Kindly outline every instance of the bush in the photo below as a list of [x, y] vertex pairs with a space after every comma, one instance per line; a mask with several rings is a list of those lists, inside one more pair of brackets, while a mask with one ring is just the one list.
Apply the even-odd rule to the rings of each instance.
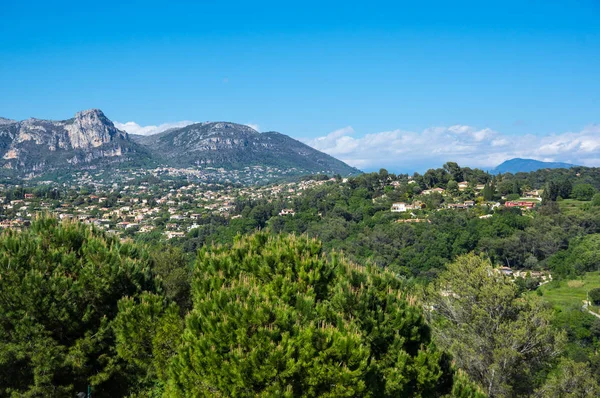
[[596, 288], [589, 291], [589, 296], [590, 302], [591, 300], [594, 305], [600, 305], [600, 288]]

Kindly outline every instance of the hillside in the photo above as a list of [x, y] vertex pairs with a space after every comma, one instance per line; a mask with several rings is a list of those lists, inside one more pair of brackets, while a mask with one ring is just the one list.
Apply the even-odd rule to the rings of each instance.
[[178, 167], [203, 166], [222, 167], [226, 169], [238, 169], [258, 165], [289, 169], [295, 168], [298, 174], [308, 174], [319, 173], [349, 175], [361, 172], [334, 158], [310, 147], [281, 133], [273, 132], [260, 133], [245, 125], [227, 122], [196, 123], [182, 128], [172, 129], [152, 136], [132, 136], [133, 140], [149, 149], [161, 162]]
[[556, 162], [545, 162], [532, 159], [513, 158], [502, 163], [490, 171], [490, 173], [495, 174], [511, 173], [514, 174], [520, 172], [530, 172], [542, 169], [568, 168], [575, 167], [575, 165], [566, 163]]

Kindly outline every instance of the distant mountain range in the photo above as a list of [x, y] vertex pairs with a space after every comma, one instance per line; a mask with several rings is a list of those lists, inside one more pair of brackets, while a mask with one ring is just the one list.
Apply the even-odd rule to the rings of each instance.
[[541, 169], [546, 169], [567, 168], [576, 167], [576, 165], [558, 162], [545, 162], [532, 159], [513, 158], [502, 163], [489, 172], [493, 174], [499, 174], [510, 173], [514, 174], [520, 172], [529, 172]]
[[241, 169], [254, 166], [272, 167], [292, 170], [291, 175], [320, 173], [348, 175], [359, 174], [359, 170], [283, 134], [275, 132], [260, 133], [248, 126], [227, 122], [212, 122], [194, 124], [181, 128], [175, 128], [152, 136], [135, 136], [120, 130], [97, 108], [76, 113], [74, 118], [61, 121], [44, 120], [32, 118], [22, 121], [0, 118], [0, 167], [22, 174], [32, 173], [41, 174], [57, 170], [97, 167], [116, 163], [149, 166], [191, 167], [195, 166], [231, 169]]

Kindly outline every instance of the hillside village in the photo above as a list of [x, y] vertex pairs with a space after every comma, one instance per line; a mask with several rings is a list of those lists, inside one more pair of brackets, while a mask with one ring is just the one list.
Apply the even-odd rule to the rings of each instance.
[[[71, 185], [46, 182], [43, 189], [0, 184], [0, 229], [19, 229], [29, 224], [36, 214], [49, 213], [61, 219], [72, 219], [91, 224], [124, 238], [134, 235], [160, 231], [166, 239], [181, 237], [198, 226], [195, 221], [204, 216], [212, 214], [227, 218], [238, 218], [242, 216], [234, 214], [234, 203], [237, 197], [251, 200], [281, 198], [290, 199], [301, 194], [304, 190], [336, 180], [310, 180], [260, 186], [237, 187], [226, 184], [210, 184], [198, 181], [189, 183], [185, 180], [172, 180], [173, 177], [190, 177], [189, 171], [177, 169], [160, 169], [148, 174], [144, 170], [133, 174], [120, 183], [106, 184], [96, 180], [87, 171], [78, 176], [77, 184]], [[282, 209], [281, 215], [294, 215], [293, 209]], [[149, 175], [157, 179], [152, 182], [140, 181]], [[161, 180], [160, 176], [169, 177]]]
[[[438, 206], [436, 210], [448, 209], [456, 210], [472, 208], [476, 206], [486, 210], [493, 210], [502, 206], [509, 207], [515, 207], [523, 209], [532, 209], [542, 201], [543, 189], [526, 191], [517, 200], [512, 194], [512, 201], [505, 195], [500, 197], [500, 201], [490, 200], [486, 200], [482, 193], [486, 188], [486, 184], [470, 184], [465, 181], [457, 183], [458, 188], [458, 192], [451, 192], [442, 188], [425, 189], [419, 194], [424, 195], [440, 195], [443, 199], [444, 204]], [[392, 204], [390, 211], [397, 213], [411, 212], [413, 219], [416, 217], [412, 211], [426, 209], [427, 205], [421, 200], [416, 199], [410, 203], [402, 202], [396, 202]], [[401, 184], [398, 181], [394, 181], [391, 185], [398, 188]], [[482, 214], [479, 218], [488, 218], [492, 216], [491, 214]], [[408, 184], [415, 184], [414, 180], [409, 179]], [[408, 220], [400, 219], [399, 222], [404, 222]], [[460, 200], [471, 197], [474, 199]]]
[[[283, 200], [291, 203], [306, 190], [325, 184], [349, 184], [349, 178], [331, 178], [321, 175], [299, 181], [260, 186], [252, 185], [245, 186], [232, 184], [235, 179], [218, 183], [206, 183], [206, 175], [189, 169], [159, 168], [108, 174], [84, 171], [73, 174], [72, 183], [48, 181], [22, 185], [0, 184], [0, 228], [18, 229], [27, 225], [38, 213], [50, 213], [61, 219], [73, 219], [92, 224], [122, 238], [131, 237], [138, 234], [161, 233], [165, 239], [181, 238], [199, 225], [195, 222], [209, 214], [232, 219], [243, 217], [235, 207], [236, 200]], [[469, 210], [478, 212], [480, 218], [490, 218], [495, 209], [501, 207], [516, 207], [527, 210], [533, 208], [541, 202], [542, 190], [524, 190], [523, 195], [503, 195], [496, 200], [491, 200], [490, 193], [494, 185], [463, 181], [456, 183], [450, 181], [445, 188], [428, 186], [410, 176], [389, 176], [382, 195], [373, 198], [373, 203], [391, 203], [390, 212], [398, 214], [397, 222], [427, 222], [427, 216], [431, 211], [452, 210]], [[279, 215], [283, 217], [296, 215], [292, 206], [279, 210]], [[257, 176], [264, 175], [265, 169], [253, 169]], [[393, 201], [397, 197], [405, 197], [407, 201]]]

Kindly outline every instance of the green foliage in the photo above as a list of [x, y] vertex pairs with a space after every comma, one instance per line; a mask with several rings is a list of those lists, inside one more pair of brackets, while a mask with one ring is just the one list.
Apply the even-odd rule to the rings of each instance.
[[0, 395], [49, 396], [71, 396], [78, 391], [84, 391], [90, 383], [96, 392], [108, 395], [119, 395], [126, 380], [123, 374], [110, 372], [113, 359], [111, 323], [117, 313], [117, 300], [124, 295], [134, 297], [146, 290], [156, 290], [151, 277], [151, 262], [143, 251], [129, 243], [120, 243], [116, 238], [108, 237], [87, 225], [76, 223], [60, 223], [55, 219], [44, 218], [36, 220], [25, 232], [4, 232], [0, 237]]
[[600, 396], [600, 387], [594, 378], [588, 366], [584, 363], [578, 363], [569, 359], [563, 359], [558, 365], [555, 372], [551, 374], [544, 386], [537, 390], [535, 395], [538, 397], [549, 398], [559, 397], [564, 398], [592, 398]]
[[485, 201], [492, 201], [494, 197], [495, 190], [495, 186], [493, 182], [491, 183], [485, 184], [485, 186], [482, 192], [482, 195]]
[[600, 288], [596, 288], [589, 291], [589, 296], [590, 302], [591, 300], [594, 305], [600, 305]]
[[584, 273], [590, 271], [600, 270], [600, 234], [590, 234], [578, 239], [573, 239], [570, 243], [568, 249], [558, 253], [550, 259], [549, 264], [552, 270], [560, 277], [573, 277]]
[[191, 307], [190, 283], [191, 277], [191, 273], [190, 260], [180, 247], [161, 245], [152, 249], [151, 254], [154, 264], [153, 270], [156, 276], [160, 278], [166, 299], [177, 304], [182, 314], [188, 311]]
[[430, 292], [434, 310], [430, 313], [440, 345], [451, 352], [459, 368], [463, 370], [491, 396], [510, 396], [531, 393], [536, 384], [536, 373], [544, 370], [549, 360], [558, 353], [565, 337], [551, 328], [552, 311], [535, 295], [521, 296], [518, 287], [510, 280], [492, 269], [490, 261], [472, 254], [460, 257], [449, 265]]
[[120, 300], [118, 304], [119, 312], [113, 324], [116, 342], [115, 346], [118, 357], [126, 363], [127, 373], [131, 375], [128, 392], [140, 395], [155, 396], [162, 395], [167, 374], [168, 363], [179, 343], [183, 328], [183, 322], [179, 315], [179, 309], [175, 303], [167, 304], [164, 298], [155, 294], [145, 293], [136, 299], [128, 297]]
[[450, 180], [447, 185], [447, 189], [451, 194], [455, 195], [459, 193], [459, 187], [457, 182], [453, 180]]
[[512, 201], [520, 199], [521, 194], [514, 193], [506, 196], [506, 199], [510, 201]]
[[462, 370], [458, 370], [454, 378], [454, 383], [452, 389], [451, 396], [454, 398], [486, 398], [487, 396], [479, 386], [470, 380], [468, 375]]
[[573, 187], [571, 194], [572, 198], [583, 201], [591, 201], [594, 196], [597, 192], [595, 188], [590, 184], [578, 184]]
[[305, 238], [270, 236], [264, 232], [237, 240], [231, 249], [221, 246], [203, 249], [198, 257], [192, 288], [194, 300], [193, 310], [187, 317], [181, 345], [172, 363], [167, 393], [173, 396], [391, 396], [439, 396], [450, 391], [452, 376], [447, 357], [432, 345], [429, 330], [419, 309], [409, 304], [410, 298], [403, 295], [401, 281], [387, 272], [351, 265], [335, 254], [329, 259], [323, 256], [320, 242]]

